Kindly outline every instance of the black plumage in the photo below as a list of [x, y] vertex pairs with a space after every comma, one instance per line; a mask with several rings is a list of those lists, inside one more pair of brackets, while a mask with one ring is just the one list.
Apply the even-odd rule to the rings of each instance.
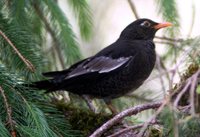
[[60, 90], [66, 90], [73, 93], [80, 95], [89, 95], [94, 97], [101, 98], [108, 100], [121, 96], [136, 89], [147, 79], [151, 72], [154, 66], [156, 58], [155, 50], [155, 46], [153, 40], [155, 34], [157, 30], [164, 27], [171, 26], [171, 23], [157, 23], [151, 20], [147, 19], [138, 19], [126, 27], [122, 32], [120, 36], [114, 43], [109, 46], [105, 48], [95, 55], [80, 61], [71, 66], [69, 69], [61, 71], [49, 72], [42, 74], [50, 79], [33, 83], [32, 86], [38, 89], [43, 89], [49, 92]]

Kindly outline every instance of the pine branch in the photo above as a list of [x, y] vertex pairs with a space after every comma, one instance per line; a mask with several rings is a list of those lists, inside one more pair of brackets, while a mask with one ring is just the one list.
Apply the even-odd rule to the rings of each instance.
[[9, 132], [4, 125], [0, 119], [0, 136], [3, 137], [10, 137], [10, 133]]
[[8, 103], [8, 101], [4, 92], [3, 88], [2, 88], [0, 84], [0, 91], [1, 95], [2, 95], [6, 110], [7, 114], [8, 118], [7, 116], [8, 119], [7, 124], [9, 125], [10, 129], [10, 130], [12, 137], [16, 137], [16, 132], [14, 127], [14, 123], [12, 119], [12, 112], [11, 108]]
[[91, 11], [90, 10], [88, 4], [86, 0], [68, 0], [69, 4], [73, 7], [74, 14], [78, 17], [78, 21], [80, 33], [83, 39], [84, 38], [85, 40], [89, 40], [92, 35], [93, 26], [92, 21]]
[[22, 55], [11, 41], [0, 29], [0, 34], [8, 43], [18, 55], [21, 59], [32, 72], [36, 71], [35, 70], [35, 68], [31, 62]]
[[[79, 136], [81, 132], [72, 130], [72, 129], [68, 122], [64, 117], [61, 111], [58, 111], [55, 106], [50, 103], [48, 98], [44, 96], [41, 92], [35, 91], [27, 87], [23, 87], [20, 83], [24, 83], [24, 81], [20, 80], [18, 75], [13, 74], [8, 72], [1, 64], [0, 67], [0, 78], [1, 88], [4, 88], [0, 92], [0, 104], [7, 104], [5, 108], [1, 107], [4, 105], [0, 105], [0, 116], [1, 114], [0, 126], [1, 128], [1, 119], [3, 123], [8, 123], [9, 127], [8, 125], [5, 129], [10, 128], [10, 122], [12, 119], [14, 130], [18, 136], [34, 136], [41, 137], [45, 136], [52, 137], [57, 137], [61, 135], [65, 137], [76, 135]], [[6, 130], [0, 129], [0, 136], [6, 135]], [[3, 90], [4, 92], [5, 97], [1, 96]], [[12, 106], [12, 112], [8, 111]], [[6, 117], [10, 118], [7, 121]], [[6, 101], [4, 100], [6, 96]], [[14, 136], [14, 131], [13, 134]]]
[[59, 38], [61, 48], [63, 49], [62, 52], [63, 54], [61, 55], [65, 56], [65, 63], [67, 64], [71, 64], [78, 60], [81, 56], [80, 51], [78, 47], [78, 43], [76, 40], [75, 34], [74, 33], [68, 20], [62, 11], [59, 7], [57, 3], [53, 0], [44, 0], [42, 4], [41, 3], [42, 8], [46, 9], [47, 8], [49, 10], [44, 11], [44, 13], [46, 12], [47, 15], [50, 15], [50, 22], [53, 28], [57, 32], [57, 38]]
[[59, 45], [60, 45], [55, 33], [54, 32], [50, 26], [47, 20], [44, 16], [38, 5], [35, 3], [33, 3], [33, 6], [36, 12], [41, 19], [44, 23], [45, 27], [50, 34], [52, 38], [54, 43], [53, 45], [56, 51], [60, 62], [63, 69], [65, 68], [65, 65], [64, 60], [62, 56], [61, 50]]
[[[22, 76], [28, 80], [29, 79], [35, 78], [38, 76], [35, 74], [40, 72], [42, 67], [43, 59], [41, 56], [38, 45], [38, 40], [33, 33], [29, 30], [25, 29], [25, 27], [21, 27], [14, 18], [6, 18], [1, 12], [0, 15], [0, 29], [2, 33], [0, 35], [0, 49], [1, 53], [0, 56], [1, 60], [0, 62], [10, 69], [12, 71], [13, 69], [17, 73], [23, 74], [20, 76]], [[37, 69], [37, 71], [34, 71], [37, 73], [31, 73], [35, 70], [33, 69]], [[4, 33], [4, 38], [3, 36]]]

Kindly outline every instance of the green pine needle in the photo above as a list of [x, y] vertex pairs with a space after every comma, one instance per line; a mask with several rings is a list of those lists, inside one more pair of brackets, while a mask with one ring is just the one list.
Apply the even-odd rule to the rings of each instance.
[[[9, 131], [8, 131], [4, 125], [1, 120], [1, 115], [0, 117], [0, 137], [10, 137]], [[2, 109], [1, 108], [1, 110], [2, 110]]]
[[84, 38], [85, 40], [89, 40], [91, 38], [92, 32], [92, 27], [93, 27], [92, 23], [92, 19], [90, 10], [86, 0], [70, 0], [68, 1], [70, 5], [72, 5], [74, 12], [74, 13], [77, 17], [78, 18], [78, 22], [80, 30], [80, 33], [83, 39]]
[[74, 33], [71, 28], [71, 26], [68, 21], [68, 20], [64, 14], [59, 7], [57, 3], [53, 0], [44, 0], [45, 5], [48, 6], [45, 8], [49, 9], [47, 11], [47, 16], [49, 12], [51, 16], [49, 23], [52, 25], [52, 29], [57, 32], [57, 39], [59, 40], [59, 44], [61, 45], [55, 45], [60, 47], [63, 54], [61, 55], [64, 56], [66, 64], [71, 64], [80, 59], [81, 55], [81, 54], [78, 47], [78, 42], [76, 41], [76, 37]]
[[178, 35], [180, 32], [179, 14], [177, 8], [176, 1], [174, 0], [157, 0], [156, 3], [158, 6], [158, 11], [160, 12], [158, 12], [163, 18], [165, 20], [172, 23], [173, 25], [173, 27], [166, 29], [167, 33], [171, 36], [173, 37]]
[[[18, 25], [14, 19], [10, 20], [6, 18], [0, 13], [0, 29], [13, 44], [16, 48], [22, 55], [23, 57], [33, 64], [33, 65], [37, 70], [39, 73], [41, 70], [42, 58], [39, 49], [39, 45], [38, 47], [37, 41], [32, 33]], [[1, 36], [0, 37], [0, 52], [1, 52], [0, 56], [1, 62], [5, 64], [6, 66], [12, 70], [18, 71], [20, 74], [21, 72], [24, 77], [31, 79], [30, 78], [35, 75], [28, 69], [26, 64], [25, 63], [13, 49], [6, 39]]]
[[[71, 136], [80, 136], [80, 132], [72, 130], [70, 125], [61, 112], [57, 110], [55, 106], [50, 104], [49, 99], [45, 98], [41, 92], [32, 90], [22, 86], [21, 83], [24, 82], [18, 78], [20, 77], [12, 73], [8, 73], [8, 70], [4, 66], [0, 65], [0, 85], [4, 92], [5, 96], [7, 99], [6, 103], [10, 106], [11, 112], [11, 116], [13, 123], [14, 127], [13, 127], [17, 134], [24, 137], [51, 137], [57, 137], [62, 136], [66, 137]], [[3, 100], [1, 93], [0, 96], [0, 109], [1, 109], [0, 114], [0, 132], [0, 137], [7, 133], [6, 129], [10, 127], [10, 123], [6, 128], [1, 125], [1, 123], [6, 124], [9, 116], [6, 111], [7, 109], [5, 104], [5, 100]]]

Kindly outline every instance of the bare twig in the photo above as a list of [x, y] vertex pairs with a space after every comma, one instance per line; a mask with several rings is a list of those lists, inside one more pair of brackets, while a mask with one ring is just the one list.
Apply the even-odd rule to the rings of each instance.
[[117, 137], [122, 134], [129, 132], [129, 131], [137, 129], [143, 127], [143, 124], [137, 124], [139, 125], [130, 126], [115, 133], [107, 137]]
[[[186, 58], [186, 57], [191, 51], [192, 50], [188, 50], [186, 51], [185, 51], [183, 55], [182, 56], [182, 57], [178, 63], [175, 63], [177, 64], [173, 67], [175, 68], [170, 69], [160, 73], [160, 74], [155, 76], [150, 79], [146, 80], [145, 83], [147, 83], [152, 80], [160, 77], [161, 76], [165, 75], [170, 75], [167, 73], [172, 73], [173, 76], [174, 74], [180, 66], [181, 65], [185, 62]], [[168, 85], [171, 85], [169, 89], [173, 88], [172, 87], [172, 83]], [[168, 77], [170, 76], [166, 76]]]
[[184, 81], [181, 83], [180, 83], [178, 88], [174, 90], [173, 95], [172, 93], [172, 97], [173, 99], [175, 95], [176, 98], [174, 102], [174, 107], [178, 107], [179, 103], [179, 102], [184, 94], [187, 92], [191, 93], [190, 94], [190, 103], [189, 107], [190, 106], [191, 113], [194, 117], [195, 113], [195, 104], [194, 106], [195, 100], [195, 89], [197, 86], [198, 82], [198, 78], [200, 74], [200, 70], [197, 70], [196, 72], [185, 81]]
[[[163, 67], [161, 65], [161, 61], [160, 56], [157, 56], [157, 58], [156, 62], [159, 73], [159, 74], [163, 73], [162, 72], [162, 68], [164, 68], [164, 70], [167, 70]], [[162, 89], [164, 94], [165, 94], [166, 89], [165, 88], [164, 81], [161, 75], [160, 74], [159, 76], [159, 77]], [[166, 74], [168, 74], [167, 72]]]
[[[179, 88], [175, 89], [173, 93], [169, 94], [171, 95], [167, 97], [163, 103], [159, 108], [152, 118], [149, 118], [151, 119], [147, 121], [145, 125], [144, 123], [143, 130], [141, 130], [137, 137], [142, 137], [144, 133], [144, 132], [146, 129], [149, 123], [156, 118], [157, 115], [163, 110], [164, 106], [170, 103], [171, 102], [169, 102], [172, 97], [178, 92], [179, 92], [183, 89], [184, 91], [183, 86], [186, 88], [188, 86], [184, 86], [185, 84], [185, 82], [184, 82], [180, 84]], [[189, 85], [192, 84], [191, 82], [195, 83], [193, 87], [191, 85], [191, 89], [190, 90], [194, 92], [195, 90], [195, 87], [197, 83], [197, 78], [198, 78], [200, 74], [200, 70], [197, 71], [197, 72], [190, 77], [191, 81], [189, 84]], [[194, 93], [191, 95], [189, 96], [193, 96], [191, 98], [191, 102], [193, 102], [193, 103], [190, 104], [190, 106], [193, 105], [193, 107], [194, 107]], [[195, 114], [195, 110], [192, 111], [194, 111], [193, 113]], [[195, 109], [195, 108], [192, 108], [194, 109]]]
[[96, 113], [96, 109], [92, 102], [92, 100], [89, 96], [85, 95], [82, 96], [85, 101], [86, 101], [87, 105], [90, 109], [92, 111], [95, 113]]
[[[137, 124], [139, 125], [130, 126], [117, 132], [113, 134], [108, 136], [109, 137], [117, 137], [122, 134], [126, 133], [132, 130], [134, 130], [140, 128], [144, 126], [144, 124]], [[151, 124], [155, 124], [158, 122], [155, 121], [153, 122], [149, 123]]]
[[155, 38], [168, 41], [173, 42], [183, 42], [184, 40], [180, 38], [179, 39], [175, 39], [164, 36], [163, 37], [159, 36], [155, 36]]
[[142, 137], [149, 124], [153, 121], [155, 121], [155, 117], [156, 118], [158, 114], [160, 114], [163, 109], [164, 108], [166, 104], [168, 104], [170, 100], [170, 96], [168, 96], [168, 98], [167, 96], [163, 102], [160, 102], [159, 107], [158, 105], [158, 109], [154, 115], [148, 120], [146, 120], [148, 121], [144, 123], [143, 127], [140, 131], [140, 133], [136, 136], [138, 137]]
[[195, 50], [193, 47], [190, 47], [190, 48], [186, 50], [182, 45], [178, 46], [175, 42], [165, 41], [160, 41], [154, 40], [154, 43], [164, 44], [171, 45], [175, 48], [179, 50], [184, 52], [185, 54], [183, 55], [187, 55], [193, 60], [194, 60], [195, 63], [195, 60], [193, 56], [192, 55], [192, 51]]
[[8, 126], [9, 124], [10, 130], [12, 137], [16, 137], [16, 132], [14, 128], [14, 124], [12, 118], [12, 112], [11, 108], [8, 103], [8, 101], [4, 92], [3, 88], [0, 86], [0, 91], [1, 95], [2, 95], [6, 110], [8, 117], [8, 121], [7, 122]]
[[[128, 109], [120, 113], [113, 118], [108, 121], [93, 133], [90, 137], [99, 137], [107, 130], [115, 124], [121, 121], [124, 117], [132, 115], [139, 113], [144, 110], [149, 109], [150, 108], [144, 108], [144, 105], [140, 105], [133, 108]], [[149, 124], [153, 121], [155, 121], [156, 118], [161, 112], [167, 104], [171, 106], [172, 106], [170, 102], [171, 98], [175, 95], [176, 97], [178, 92], [179, 93], [185, 89], [183, 88], [187, 88], [188, 87], [185, 82], [186, 81], [182, 82], [181, 80], [181, 82], [177, 88], [175, 89], [170, 89], [174, 91], [175, 92], [170, 92], [168, 93], [172, 93], [164, 99], [163, 103], [159, 102], [159, 104], [156, 104], [157, 106], [153, 108], [158, 108], [158, 109], [154, 115], [141, 126], [143, 127], [140, 131], [137, 137], [142, 137], [144, 134]], [[188, 83], [191, 85], [191, 89], [189, 90], [195, 91], [196, 83], [197, 85], [197, 80], [200, 75], [200, 70], [197, 70], [196, 73], [191, 76], [186, 80], [189, 81], [191, 80], [192, 81]], [[193, 87], [192, 87], [191, 82], [192, 82], [194, 82], [195, 83]], [[193, 97], [193, 101], [194, 103], [194, 99]], [[191, 95], [194, 96], [194, 95], [195, 94]], [[126, 131], [121, 131], [124, 132]], [[148, 105], [150, 105], [149, 103]], [[152, 103], [151, 105], [153, 105]], [[175, 122], [177, 122], [176, 120]], [[114, 133], [113, 135], [115, 135]], [[190, 105], [191, 107], [191, 104]], [[195, 111], [194, 112], [195, 114]]]
[[162, 72], [159, 74], [151, 78], [146, 80], [144, 83], [147, 83], [151, 81], [160, 77], [161, 76], [163, 76], [167, 74], [168, 73], [173, 73], [174, 69], [175, 68]]
[[99, 137], [106, 131], [111, 127], [117, 123], [119, 123], [121, 121], [127, 116], [135, 115], [142, 111], [149, 109], [154, 109], [159, 108], [162, 104], [162, 102], [155, 102], [157, 103], [152, 103], [140, 105], [127, 109], [121, 112], [105, 123], [93, 133], [90, 137]]
[[184, 95], [191, 83], [191, 78], [190, 81], [189, 79], [187, 83], [184, 87], [183, 90], [181, 90], [179, 94], [177, 96], [175, 101], [174, 102], [174, 106], [177, 107], [179, 102], [179, 101], [183, 95]]
[[130, 4], [131, 9], [133, 12], [136, 19], [139, 19], [139, 16], [136, 9], [134, 2], [130, 0], [128, 0], [129, 6]]
[[193, 74], [192, 78], [192, 82], [190, 90], [190, 100], [191, 112], [192, 116], [195, 116], [195, 104], [194, 106], [195, 102], [195, 98], [194, 100], [195, 96], [194, 97], [195, 93], [195, 89], [197, 85], [198, 81], [197, 83], [198, 75], [200, 74], [200, 70], [199, 70], [194, 74]]
[[16, 47], [6, 35], [0, 30], [0, 34], [7, 42], [13, 49], [15, 52], [19, 57], [26, 65], [33, 73], [35, 70], [35, 68], [32, 63], [21, 54]]
[[172, 123], [170, 124], [172, 124], [173, 132], [173, 137], [179, 137], [179, 132], [178, 127], [179, 121], [177, 119], [176, 115], [173, 110], [174, 108], [171, 103], [167, 106], [169, 106], [169, 108], [172, 113], [172, 116], [171, 114], [173, 121], [172, 119]]

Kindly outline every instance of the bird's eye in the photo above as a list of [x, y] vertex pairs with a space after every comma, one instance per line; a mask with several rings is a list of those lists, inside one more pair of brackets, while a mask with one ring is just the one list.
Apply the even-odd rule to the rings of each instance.
[[150, 27], [152, 25], [147, 21], [145, 21], [140, 24], [141, 26]]

